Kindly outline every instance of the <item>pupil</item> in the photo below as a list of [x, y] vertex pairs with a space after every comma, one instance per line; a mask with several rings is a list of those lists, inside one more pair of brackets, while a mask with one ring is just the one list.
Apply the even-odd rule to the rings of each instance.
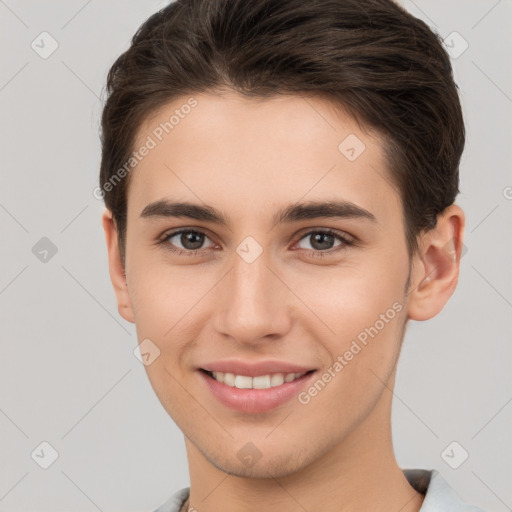
[[[192, 232], [190, 232], [182, 234], [182, 238], [181, 243], [182, 243], [184, 247], [186, 247], [190, 249], [197, 249], [201, 247], [202, 241], [200, 235], [196, 233]], [[194, 238], [196, 238], [197, 236], [197, 238], [194, 243]], [[191, 243], [192, 247], [189, 246]]]
[[324, 244], [326, 243], [325, 239], [327, 239], [327, 246], [332, 240], [333, 236], [326, 233], [318, 233], [314, 235], [313, 234], [314, 242], [313, 247], [319, 240], [320, 244], [320, 247], [315, 247], [318, 249], [328, 249], [329, 247], [322, 246], [322, 238], [326, 237], [325, 238], [324, 240]]

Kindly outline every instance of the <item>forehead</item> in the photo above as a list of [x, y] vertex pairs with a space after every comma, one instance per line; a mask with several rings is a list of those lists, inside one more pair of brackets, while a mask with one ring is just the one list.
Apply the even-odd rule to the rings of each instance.
[[267, 209], [302, 200], [345, 199], [372, 211], [376, 217], [389, 217], [392, 209], [401, 208], [398, 193], [393, 185], [386, 166], [382, 144], [377, 134], [361, 128], [354, 119], [325, 99], [295, 95], [275, 96], [268, 98], [248, 98], [233, 92], [220, 94], [203, 93], [175, 99], [147, 118], [138, 131], [135, 150], [145, 145], [151, 148], [133, 170], [128, 195], [128, 206], [139, 214], [147, 203], [169, 197], [180, 199], [232, 207], [232, 215], [262, 215]]

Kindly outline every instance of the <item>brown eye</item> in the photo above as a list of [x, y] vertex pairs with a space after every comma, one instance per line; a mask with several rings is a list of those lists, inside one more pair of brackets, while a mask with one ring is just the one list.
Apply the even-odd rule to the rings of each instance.
[[180, 254], [195, 255], [197, 251], [203, 249], [204, 240], [208, 238], [206, 234], [200, 231], [188, 229], [182, 229], [182, 230], [171, 232], [163, 237], [160, 242], [161, 243], [172, 251]]
[[[314, 256], [325, 256], [334, 254], [341, 250], [345, 249], [349, 246], [354, 245], [353, 241], [350, 240], [334, 230], [315, 230], [307, 233], [300, 239], [299, 244], [303, 240], [308, 241], [310, 247], [301, 247]], [[339, 244], [336, 244], [336, 240], [338, 240]]]

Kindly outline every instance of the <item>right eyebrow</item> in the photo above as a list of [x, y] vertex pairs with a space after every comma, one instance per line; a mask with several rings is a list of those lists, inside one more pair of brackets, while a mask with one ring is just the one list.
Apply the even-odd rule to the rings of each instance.
[[140, 217], [144, 218], [165, 217], [187, 217], [197, 220], [209, 222], [230, 227], [230, 223], [226, 216], [212, 207], [199, 205], [187, 202], [173, 202], [165, 200], [161, 200], [148, 204], [143, 210]]

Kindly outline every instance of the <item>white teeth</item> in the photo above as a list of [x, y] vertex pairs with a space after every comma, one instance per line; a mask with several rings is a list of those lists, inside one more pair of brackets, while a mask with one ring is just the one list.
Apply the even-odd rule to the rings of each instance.
[[277, 373], [279, 374], [274, 374], [271, 376], [270, 385], [272, 387], [278, 386], [283, 384], [284, 382], [284, 376], [285, 375]]
[[214, 379], [231, 387], [235, 387], [239, 389], [266, 389], [279, 386], [286, 382], [286, 383], [291, 382], [304, 375], [307, 372], [299, 373], [294, 373], [284, 374], [282, 373], [270, 374], [253, 377], [238, 375], [232, 373], [212, 372], [212, 375]]
[[241, 389], [252, 389], [252, 380], [254, 380], [250, 377], [238, 375], [236, 375], [235, 380], [235, 387]]
[[[227, 386], [234, 387], [235, 385], [235, 375], [231, 373], [225, 373], [224, 376], [224, 384], [229, 385]], [[218, 374], [222, 374], [221, 372], [217, 372]]]
[[270, 387], [271, 385], [271, 380], [270, 375], [264, 375], [262, 376], [258, 376], [253, 378], [252, 381], [252, 387], [255, 389], [266, 389]]

